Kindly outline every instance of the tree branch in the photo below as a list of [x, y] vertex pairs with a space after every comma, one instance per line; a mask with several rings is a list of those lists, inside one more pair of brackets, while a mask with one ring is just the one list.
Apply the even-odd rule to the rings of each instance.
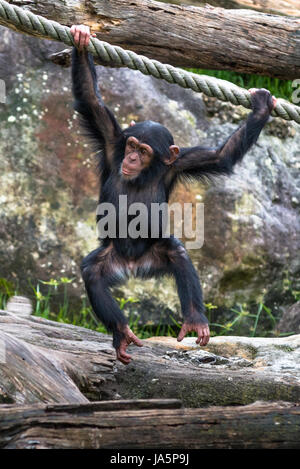
[[[24, 5], [31, 11], [69, 26], [75, 23], [84, 23], [90, 26], [100, 40], [132, 50], [137, 53], [177, 66], [229, 70], [266, 75], [286, 79], [300, 78], [300, 19], [269, 15], [248, 10], [228, 10], [207, 6], [203, 8], [173, 5], [147, 0], [112, 0], [108, 2], [101, 0], [96, 2], [79, 0], [75, 9], [74, 4], [57, 0], [45, 0], [32, 3], [22, 0], [10, 4]], [[6, 26], [11, 27], [3, 18], [0, 23]]]
[[75, 405], [0, 406], [0, 448], [19, 449], [65, 448], [100, 449], [106, 448], [125, 449], [144, 448], [221, 449], [251, 449], [255, 448], [284, 449], [299, 448], [300, 434], [300, 407], [289, 403], [258, 403], [241, 407], [213, 407], [206, 409], [172, 409], [171, 402], [165, 405], [149, 401], [144, 403], [138, 401], [117, 403], [113, 401]]
[[[209, 4], [216, 7], [223, 7], [227, 9], [238, 9], [247, 8], [261, 12], [267, 13], [299, 17], [299, 0], [209, 0]], [[180, 0], [180, 3], [191, 5], [200, 6], [204, 6], [207, 2], [207, 0]]]

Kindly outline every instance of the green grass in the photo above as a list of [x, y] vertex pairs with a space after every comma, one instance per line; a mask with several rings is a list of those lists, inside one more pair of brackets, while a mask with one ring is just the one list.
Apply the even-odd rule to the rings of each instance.
[[[74, 279], [70, 279], [62, 276], [60, 279], [51, 279], [48, 281], [38, 281], [37, 286], [30, 284], [35, 297], [33, 312], [34, 315], [47, 319], [78, 326], [106, 333], [106, 329], [96, 318], [85, 297], [82, 300], [82, 304], [75, 310], [70, 305], [68, 293], [68, 285], [72, 283]], [[212, 311], [218, 307], [210, 303], [206, 304], [207, 314], [210, 323], [211, 335], [242, 335], [252, 337], [257, 336], [259, 323], [263, 320], [264, 324], [269, 324], [271, 330], [259, 329], [259, 335], [279, 335], [274, 333], [275, 328], [277, 321], [273, 315], [271, 309], [261, 302], [257, 306], [256, 311], [250, 313], [246, 305], [239, 305], [235, 308], [231, 308], [228, 319], [224, 324], [218, 323], [212, 321]], [[177, 337], [179, 331], [183, 323], [178, 322], [171, 316], [172, 324], [154, 324], [150, 321], [142, 325], [140, 323], [140, 317], [137, 311], [131, 307], [127, 313], [129, 325], [133, 332], [142, 339], [144, 339], [154, 336], [168, 336]], [[10, 297], [19, 293], [14, 287], [12, 283], [3, 278], [0, 278], [0, 309], [5, 309], [7, 301]], [[125, 312], [128, 306], [139, 302], [136, 298], [130, 297], [126, 299], [115, 297], [121, 310]], [[62, 302], [57, 305], [57, 298], [62, 298]], [[193, 333], [190, 335], [194, 336], [197, 334]], [[283, 286], [287, 289], [287, 284]]]
[[271, 94], [279, 98], [282, 98], [290, 101], [294, 89], [292, 86], [292, 80], [281, 80], [277, 78], [273, 78], [265, 76], [256, 75], [250, 74], [240, 74], [235, 72], [227, 71], [217, 71], [202, 69], [187, 69], [194, 73], [207, 75], [228, 81], [246, 89], [253, 88], [264, 88], [269, 90]]
[[0, 309], [5, 309], [7, 301], [11, 296], [16, 295], [17, 295], [17, 291], [15, 287], [12, 283], [8, 281], [4, 278], [0, 278]]
[[[106, 330], [96, 319], [92, 311], [91, 307], [87, 305], [85, 298], [83, 299], [80, 307], [74, 312], [70, 307], [67, 286], [75, 280], [64, 277], [59, 278], [61, 279], [51, 279], [48, 281], [39, 281], [36, 287], [31, 284], [31, 287], [34, 293], [35, 299], [35, 306], [33, 312], [34, 315], [47, 319], [95, 330], [99, 332], [106, 332]], [[61, 289], [63, 292], [63, 301], [58, 305], [58, 310], [54, 311], [53, 306], [54, 300], [58, 293], [61, 297]], [[44, 292], [42, 294], [42, 284]]]
[[248, 330], [247, 336], [254, 337], [256, 336], [258, 323], [264, 313], [271, 322], [272, 329], [274, 329], [277, 322], [272, 313], [271, 309], [262, 303], [257, 304], [257, 311], [254, 313], [250, 313], [247, 308], [247, 305], [238, 305], [237, 308], [232, 308], [229, 310], [233, 313], [232, 315], [232, 319], [224, 324], [210, 323], [211, 326], [218, 327], [219, 329], [218, 335], [244, 335], [243, 332], [245, 325]]

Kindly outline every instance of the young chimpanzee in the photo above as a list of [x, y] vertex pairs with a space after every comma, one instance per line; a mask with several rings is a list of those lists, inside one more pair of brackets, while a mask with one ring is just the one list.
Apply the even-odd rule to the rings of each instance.
[[[256, 141], [276, 103], [276, 99], [265, 89], [251, 90], [252, 111], [245, 122], [220, 147], [208, 148], [198, 146], [190, 148], [180, 148], [175, 145], [171, 133], [159, 123], [148, 121], [135, 124], [126, 129], [122, 130], [111, 112], [104, 104], [98, 90], [96, 73], [91, 55], [86, 50], [90, 37], [89, 27], [73, 25], [71, 29], [76, 46], [73, 51], [72, 68], [73, 90], [75, 101], [75, 108], [81, 115], [83, 125], [95, 142], [99, 160], [101, 189], [99, 203], [113, 203], [118, 214], [119, 196], [123, 195], [127, 196], [128, 208], [131, 203], [140, 202], [150, 208], [151, 204], [167, 202], [176, 182], [185, 178], [199, 179], [208, 175], [230, 175], [235, 165]], [[166, 274], [175, 276], [184, 322], [178, 337], [179, 342], [188, 332], [195, 331], [198, 336], [196, 342], [201, 345], [206, 345], [209, 340], [209, 329], [202, 298], [202, 292], [198, 276], [184, 247], [174, 236], [164, 238], [161, 234], [154, 238], [145, 237], [133, 238], [128, 234], [126, 238], [117, 235], [103, 239], [100, 247], [92, 252], [83, 260], [81, 268], [88, 296], [95, 313], [113, 335], [113, 343], [119, 360], [127, 365], [132, 357], [125, 351], [130, 342], [142, 347], [142, 343], [131, 331], [124, 316], [110, 293], [110, 288], [120, 283], [131, 273], [139, 277], [145, 278]]]

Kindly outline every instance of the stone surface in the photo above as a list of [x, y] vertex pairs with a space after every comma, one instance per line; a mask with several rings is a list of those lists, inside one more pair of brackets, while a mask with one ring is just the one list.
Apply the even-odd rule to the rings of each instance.
[[300, 301], [298, 301], [298, 302], [291, 306], [285, 310], [281, 319], [277, 327], [279, 331], [283, 333], [286, 332], [292, 331], [295, 333], [299, 333], [300, 331]]

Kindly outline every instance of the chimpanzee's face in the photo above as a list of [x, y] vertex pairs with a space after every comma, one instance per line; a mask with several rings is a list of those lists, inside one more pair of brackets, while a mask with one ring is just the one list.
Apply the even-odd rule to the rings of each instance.
[[132, 179], [137, 177], [143, 169], [149, 167], [152, 161], [154, 156], [154, 152], [151, 146], [147, 144], [142, 142], [133, 136], [129, 136], [126, 142], [124, 158], [121, 167], [121, 171], [124, 178], [128, 179]]

